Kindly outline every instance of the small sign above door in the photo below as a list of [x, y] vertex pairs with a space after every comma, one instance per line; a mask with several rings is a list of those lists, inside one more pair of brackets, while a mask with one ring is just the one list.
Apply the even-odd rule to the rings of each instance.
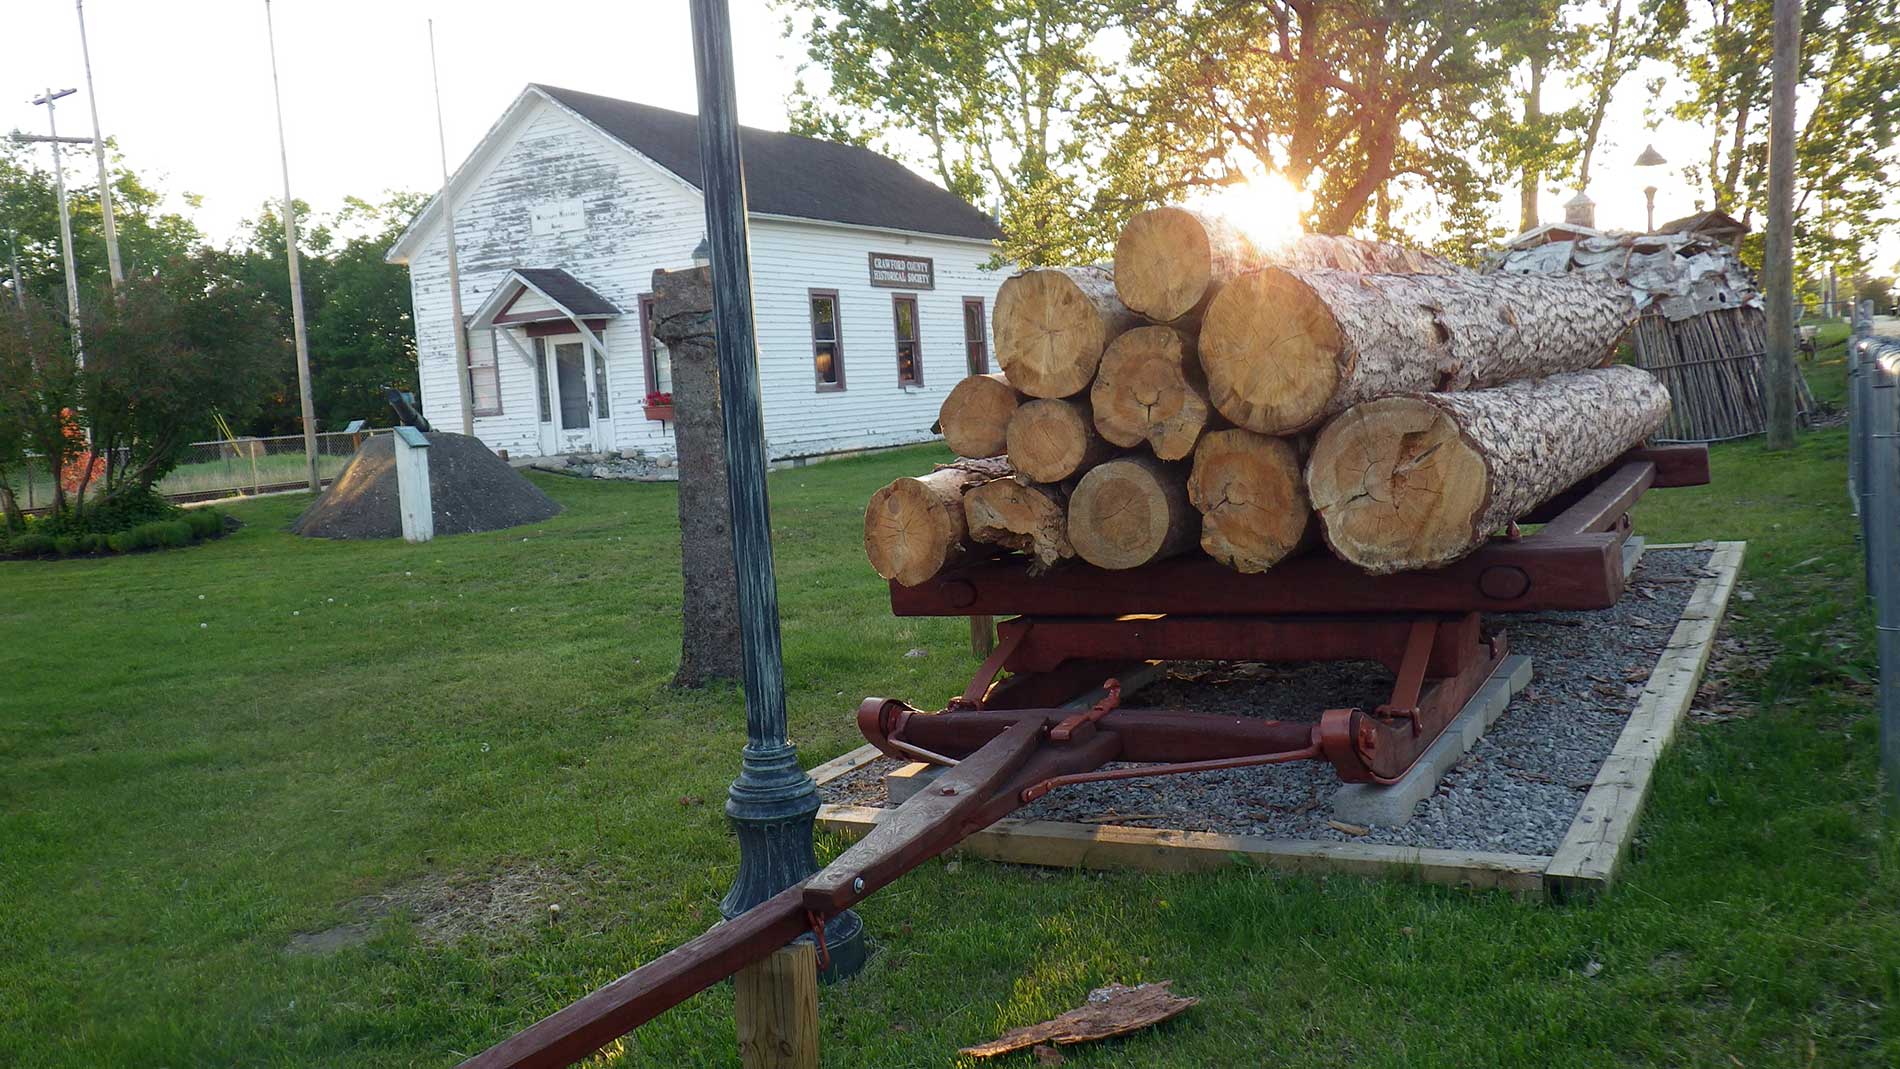
[[932, 258], [907, 256], [899, 254], [871, 252], [869, 256], [870, 283], [874, 287], [929, 290], [934, 289], [934, 264]]

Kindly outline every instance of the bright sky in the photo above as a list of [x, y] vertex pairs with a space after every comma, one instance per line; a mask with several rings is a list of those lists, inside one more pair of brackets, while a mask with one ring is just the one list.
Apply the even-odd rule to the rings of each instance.
[[[459, 164], [525, 83], [539, 81], [691, 112], [696, 109], [687, 0], [458, 0], [278, 0], [273, 4], [294, 192], [321, 212], [335, 211], [347, 193], [374, 198], [389, 189], [433, 190], [441, 182], [424, 20], [434, 17], [450, 166]], [[86, 9], [101, 123], [137, 170], [155, 175], [168, 191], [202, 195], [196, 221], [213, 240], [223, 240], [281, 188], [262, 0], [87, 0]], [[1598, 149], [1591, 190], [1603, 228], [1641, 228], [1644, 184], [1658, 185], [1658, 221], [1695, 211], [1695, 194], [1680, 177], [1678, 166], [1706, 150], [1706, 139], [1695, 128], [1667, 121], [1656, 132], [1646, 129], [1641, 75], [1624, 83]], [[58, 103], [62, 135], [91, 134], [73, 0], [4, 0], [9, 44], [0, 76], [0, 128], [45, 133], [46, 109], [25, 103], [46, 87], [81, 89]], [[740, 117], [748, 125], [780, 129], [802, 51], [765, 0], [732, 0]], [[1644, 174], [1632, 161], [1651, 140], [1672, 163]], [[1546, 221], [1560, 220], [1568, 191], [1541, 199]], [[1881, 269], [1900, 257], [1900, 235], [1892, 235], [1881, 252]], [[75, 182], [92, 173], [91, 160], [67, 158]], [[1515, 195], [1498, 209], [1499, 220], [1515, 224]]]

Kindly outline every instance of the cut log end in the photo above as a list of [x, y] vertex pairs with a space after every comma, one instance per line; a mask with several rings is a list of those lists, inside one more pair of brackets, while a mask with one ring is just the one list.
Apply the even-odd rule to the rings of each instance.
[[1007, 466], [999, 457], [986, 460], [966, 461], [940, 468], [926, 476], [899, 478], [873, 494], [865, 511], [864, 542], [866, 553], [877, 575], [905, 586], [916, 586], [966, 555], [969, 543], [962, 495], [982, 483], [1009, 474]]
[[1487, 461], [1444, 410], [1422, 399], [1395, 396], [1356, 406], [1331, 421], [1317, 439], [1308, 468], [1308, 489], [1314, 509], [1324, 517], [1326, 540], [1337, 555], [1375, 575], [1439, 566], [1457, 559], [1486, 533], [1478, 529], [1489, 499]]
[[1239, 427], [1270, 435], [1292, 434], [1312, 428], [1322, 419], [1342, 380], [1343, 333], [1324, 302], [1305, 284], [1288, 271], [1271, 268], [1239, 277], [1222, 288], [1207, 308], [1199, 340], [1201, 366], [1206, 373], [1210, 402]]
[[1191, 501], [1203, 516], [1200, 545], [1214, 560], [1242, 572], [1262, 573], [1306, 546], [1316, 526], [1303, 482], [1298, 451], [1291, 442], [1240, 429], [1228, 429], [1207, 434], [1196, 448], [1188, 489]]
[[1182, 333], [1168, 326], [1148, 326], [1127, 331], [1109, 344], [1090, 392], [1095, 427], [1104, 438], [1118, 446], [1133, 447], [1147, 442], [1159, 458], [1173, 460], [1189, 457], [1213, 413], [1191, 355], [1191, 344]]
[[1212, 280], [1211, 246], [1206, 228], [1198, 214], [1176, 207], [1165, 207], [1139, 213], [1124, 228], [1115, 246], [1116, 290], [1125, 306], [1161, 323], [1175, 320], [1193, 311], [1201, 302]]
[[952, 388], [940, 409], [939, 422], [947, 445], [960, 456], [978, 458], [997, 456], [1006, 451], [1006, 429], [1022, 398], [1001, 373], [966, 377]]
[[1053, 483], [1074, 477], [1108, 457], [1112, 450], [1096, 431], [1087, 402], [1062, 399], [1036, 399], [1020, 405], [1010, 420], [1005, 434], [1010, 466], [1032, 481]]
[[1151, 457], [1133, 456], [1115, 459], [1093, 468], [1081, 481], [1070, 500], [1068, 533], [1078, 555], [1090, 563], [1106, 569], [1129, 569], [1172, 556], [1194, 546], [1199, 533], [1199, 515], [1187, 499], [1185, 465], [1168, 464]]
[[1030, 484], [1011, 478], [990, 481], [970, 491], [963, 500], [970, 538], [976, 542], [994, 544], [1026, 554], [1032, 559], [1031, 573], [1038, 573], [1076, 555], [1067, 533], [1066, 495], [1059, 487]]
[[1112, 275], [1099, 267], [1033, 269], [1009, 278], [997, 292], [993, 326], [998, 362], [1011, 385], [1034, 398], [1067, 398], [1088, 388], [1109, 339], [1135, 323], [1135, 318], [1115, 296]]

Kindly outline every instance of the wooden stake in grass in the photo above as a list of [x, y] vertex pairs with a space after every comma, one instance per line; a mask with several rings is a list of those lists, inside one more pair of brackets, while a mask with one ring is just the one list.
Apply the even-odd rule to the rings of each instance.
[[1607, 364], [1634, 314], [1630, 292], [1610, 279], [1585, 275], [1388, 275], [1268, 268], [1239, 277], [1221, 289], [1206, 310], [1199, 339], [1201, 363], [1214, 407], [1240, 427], [1280, 436], [1311, 429], [1330, 415], [1371, 399], [1409, 392], [1466, 390]]
[[1350, 408], [1327, 425], [1317, 438], [1307, 470], [1308, 492], [1323, 524], [1325, 539], [1336, 554], [1375, 575], [1447, 565], [1479, 547], [1496, 531], [1619, 456], [1660, 427], [1669, 410], [1668, 394], [1648, 372], [1627, 365], [1558, 375], [1485, 390], [1383, 398]]
[[1192, 503], [1203, 515], [1200, 545], [1216, 561], [1242, 572], [1261, 573], [1311, 543], [1317, 525], [1306, 494], [1299, 452], [1292, 441], [1240, 429], [1225, 429], [1204, 435], [1196, 449], [1187, 489]]
[[1145, 326], [1126, 331], [1109, 344], [1089, 393], [1094, 423], [1101, 436], [1117, 446], [1132, 447], [1148, 443], [1157, 457], [1172, 460], [1188, 458], [1213, 414], [1190, 335], [1171, 326]]
[[1106, 345], [1116, 336], [1141, 322], [1117, 297], [1112, 272], [1099, 266], [1031, 269], [1005, 280], [996, 297], [993, 326], [998, 362], [1011, 385], [1033, 398], [1071, 397], [1089, 386]]
[[1011, 474], [1002, 458], [957, 462], [924, 476], [900, 478], [875, 492], [866, 508], [863, 539], [868, 557], [878, 575], [906, 586], [916, 586], [967, 555], [969, 544], [962, 495], [984, 482]]
[[1037, 399], [1022, 403], [1011, 417], [1006, 434], [1009, 464], [1017, 472], [1036, 482], [1054, 483], [1077, 476], [1113, 455], [1114, 449], [1097, 433], [1087, 399]]
[[734, 975], [734, 1012], [742, 1069], [819, 1069], [818, 1038], [816, 951], [811, 943], [793, 942], [760, 962], [747, 966]]
[[1022, 398], [1001, 373], [966, 377], [953, 387], [940, 408], [939, 423], [946, 443], [952, 451], [963, 457], [984, 458], [1000, 455], [1006, 450], [1006, 429]]
[[1093, 468], [1084, 476], [1070, 499], [1068, 533], [1078, 555], [1090, 563], [1106, 569], [1129, 569], [1173, 556], [1194, 547], [1199, 533], [1200, 515], [1189, 502], [1186, 486], [1188, 472], [1186, 464], [1165, 462], [1151, 456], [1133, 455], [1110, 460]]
[[1039, 573], [1076, 554], [1067, 532], [1067, 503], [1070, 493], [1064, 486], [1031, 483], [1019, 477], [993, 480], [968, 491], [963, 500], [969, 537], [976, 542], [994, 544], [1024, 553], [1032, 557], [1031, 574]]

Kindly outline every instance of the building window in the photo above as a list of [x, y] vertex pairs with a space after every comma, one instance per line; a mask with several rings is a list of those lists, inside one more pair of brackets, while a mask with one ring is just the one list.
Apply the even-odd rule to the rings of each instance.
[[488, 346], [477, 345], [474, 338], [468, 338], [469, 377], [471, 388], [473, 416], [493, 416], [503, 414], [498, 369], [492, 337]]
[[640, 315], [643, 340], [644, 368], [648, 394], [672, 394], [670, 350], [653, 335], [655, 297], [647, 295], [640, 298]]
[[837, 291], [812, 290], [809, 294], [815, 380], [820, 391], [844, 390], [845, 376], [842, 358], [842, 344]]
[[963, 301], [964, 326], [968, 367], [970, 375], [983, 375], [989, 373], [989, 364], [983, 299], [966, 297]]
[[914, 296], [893, 296], [894, 329], [899, 385], [922, 385], [917, 304]]
[[[601, 348], [592, 353], [593, 376], [596, 402], [595, 406], [597, 418], [606, 419], [611, 415], [610, 409], [608, 385], [606, 370], [605, 348], [604, 343]], [[599, 333], [604, 337], [604, 330]]]
[[537, 387], [539, 410], [539, 420], [544, 423], [552, 421], [550, 390], [547, 373], [545, 338], [534, 336], [531, 340]]

